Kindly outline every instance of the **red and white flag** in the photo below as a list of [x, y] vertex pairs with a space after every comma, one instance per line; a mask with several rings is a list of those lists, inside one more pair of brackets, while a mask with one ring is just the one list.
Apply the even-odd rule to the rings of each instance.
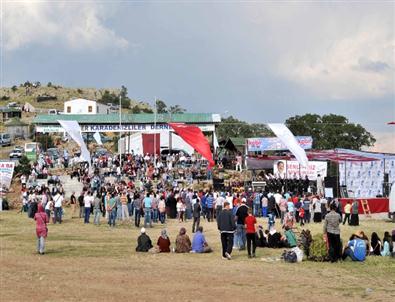
[[209, 143], [207, 139], [199, 127], [177, 123], [169, 123], [169, 124], [179, 136], [205, 158], [208, 160], [210, 169], [215, 165]]

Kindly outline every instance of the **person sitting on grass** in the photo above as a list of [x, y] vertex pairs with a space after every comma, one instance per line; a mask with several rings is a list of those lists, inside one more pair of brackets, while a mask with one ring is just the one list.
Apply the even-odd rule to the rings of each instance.
[[281, 233], [277, 232], [273, 227], [270, 231], [266, 230], [265, 233], [267, 234], [268, 238], [268, 247], [271, 248], [278, 248], [287, 247], [281, 239], [282, 237]]
[[381, 256], [390, 256], [392, 251], [392, 242], [391, 237], [388, 231], [384, 233], [383, 242], [383, 248], [381, 252]]
[[373, 232], [371, 236], [371, 255], [381, 256], [382, 245], [381, 241], [377, 233], [375, 232]]
[[295, 220], [294, 213], [292, 212], [287, 212], [287, 213], [284, 218], [284, 222], [283, 227], [285, 228], [287, 226], [291, 229], [293, 229], [295, 226]]
[[208, 244], [203, 233], [203, 227], [201, 226], [199, 226], [193, 238], [192, 244], [192, 248], [191, 252], [194, 253], [208, 253], [212, 252], [212, 248], [208, 246]]
[[284, 237], [284, 244], [291, 248], [296, 247], [297, 243], [297, 240], [295, 235], [291, 228], [290, 228], [287, 226], [285, 226], [285, 233], [283, 239]]
[[143, 228], [141, 228], [141, 234], [138, 238], [137, 242], [138, 244], [136, 248], [136, 251], [139, 252], [147, 252], [153, 247], [152, 244], [150, 237], [146, 234], [146, 230], [143, 226]]
[[267, 241], [267, 236], [265, 236], [263, 231], [263, 227], [264, 226], [260, 225], [258, 226], [258, 230], [255, 235], [256, 237], [257, 247], [266, 247], [268, 246]]
[[344, 260], [348, 257], [349, 257], [354, 261], [364, 261], [366, 257], [366, 245], [363, 239], [359, 238], [357, 234], [353, 234], [350, 238], [346, 248], [345, 247], [342, 257], [343, 261]]
[[171, 243], [169, 237], [168, 237], [166, 229], [163, 229], [159, 238], [158, 237], [157, 245], [159, 254], [160, 253], [169, 253], [170, 251], [170, 247]]
[[178, 253], [189, 253], [191, 250], [191, 242], [189, 237], [186, 233], [186, 230], [183, 226], [180, 230], [180, 231], [176, 238], [176, 247], [175, 252]]

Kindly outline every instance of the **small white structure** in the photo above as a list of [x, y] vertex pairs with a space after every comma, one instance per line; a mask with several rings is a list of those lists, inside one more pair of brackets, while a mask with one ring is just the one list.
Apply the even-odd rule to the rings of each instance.
[[68, 101], [67, 100], [64, 104], [64, 110], [63, 114], [106, 114], [110, 113], [110, 106], [105, 105], [99, 103], [95, 101], [84, 99], [78, 98], [80, 99], [75, 99]]

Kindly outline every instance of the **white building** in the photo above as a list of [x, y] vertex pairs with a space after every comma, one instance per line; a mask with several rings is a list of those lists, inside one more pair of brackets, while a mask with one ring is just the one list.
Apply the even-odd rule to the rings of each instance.
[[64, 114], [106, 114], [110, 113], [110, 106], [105, 105], [99, 103], [95, 101], [84, 99], [72, 99], [74, 100], [66, 101], [64, 104]]

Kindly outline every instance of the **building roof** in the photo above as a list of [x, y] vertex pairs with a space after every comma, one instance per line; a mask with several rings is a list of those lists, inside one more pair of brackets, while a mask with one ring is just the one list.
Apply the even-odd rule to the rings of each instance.
[[21, 112], [21, 109], [20, 108], [12, 107], [0, 107], [0, 112]]
[[85, 99], [81, 98], [77, 98], [75, 99], [71, 99], [67, 101], [64, 102], [64, 104], [74, 103], [91, 102], [95, 102], [96, 104], [96, 101], [94, 100]]
[[13, 118], [11, 119], [5, 123], [5, 127], [14, 126], [28, 126], [28, 124], [22, 121], [18, 118]]
[[[113, 113], [115, 114], [73, 114], [51, 115], [37, 115], [32, 122], [35, 124], [58, 124], [57, 120], [74, 120], [81, 124], [113, 124], [119, 123], [119, 114]], [[189, 123], [217, 123], [221, 120], [219, 114], [205, 113], [182, 113], [178, 114], [156, 114], [156, 123], [166, 123], [170, 122]], [[145, 113], [138, 114], [122, 114], [121, 123], [136, 123], [147, 124], [155, 122], [155, 114]]]

